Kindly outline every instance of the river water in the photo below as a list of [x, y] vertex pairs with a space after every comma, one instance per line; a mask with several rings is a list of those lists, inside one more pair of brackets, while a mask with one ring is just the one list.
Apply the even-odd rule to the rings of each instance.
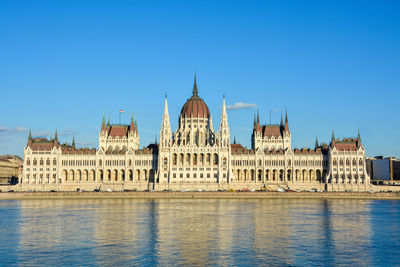
[[400, 265], [400, 201], [376, 200], [331, 200], [275, 199], [246, 200], [240, 199], [213, 199], [209, 200], [191, 199], [171, 199], [149, 200], [125, 199], [90, 199], [52, 200], [0, 200], [0, 257], [1, 265], [70, 266], [76, 265], [127, 266], [202, 266], [206, 265], [231, 266], [265, 265], [294, 266], [326, 266], [349, 265], [355, 266]]

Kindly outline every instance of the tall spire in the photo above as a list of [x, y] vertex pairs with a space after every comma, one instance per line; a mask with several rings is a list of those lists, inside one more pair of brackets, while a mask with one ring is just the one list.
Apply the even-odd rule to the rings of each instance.
[[288, 132], [289, 131], [288, 118], [287, 114], [287, 110], [286, 108], [285, 121], [285, 132]]
[[53, 141], [54, 146], [57, 148], [58, 148], [58, 143], [59, 145], [58, 141], [58, 137], [57, 128], [55, 131], [55, 135]]
[[134, 125], [133, 116], [133, 112], [131, 115], [130, 127], [130, 131], [133, 132], [134, 132]]
[[169, 117], [168, 106], [167, 99], [167, 95], [165, 95], [165, 99], [164, 110], [163, 119], [160, 134], [160, 146], [166, 146], [166, 147], [171, 145], [172, 141], [171, 131]]
[[198, 91], [196, 79], [196, 72], [194, 75], [194, 79], [193, 92], [193, 96], [198, 96]]
[[332, 131], [331, 144], [332, 146], [335, 145], [335, 140], [336, 142], [334, 131], [333, 129]]
[[31, 147], [32, 143], [32, 140], [31, 129], [29, 129], [29, 133], [27, 145], [29, 147]]
[[281, 115], [280, 127], [283, 128], [283, 121], [282, 112]]
[[317, 149], [319, 146], [318, 141], [318, 137], [316, 137], [315, 145], [315, 149]]
[[108, 117], [107, 126], [110, 126], [110, 115], [108, 113]]
[[225, 96], [223, 96], [223, 100], [221, 118], [219, 132], [220, 141], [220, 145], [223, 146], [229, 146], [230, 144], [230, 135], [229, 131], [228, 120], [226, 111]]
[[103, 112], [102, 125], [101, 130], [104, 131], [105, 129], [105, 115]]
[[259, 111], [257, 108], [257, 125], [261, 124], [260, 123]]
[[361, 145], [361, 141], [360, 130], [358, 129], [357, 145], [357, 147], [358, 149]]
[[75, 150], [75, 140], [73, 136], [72, 146]]

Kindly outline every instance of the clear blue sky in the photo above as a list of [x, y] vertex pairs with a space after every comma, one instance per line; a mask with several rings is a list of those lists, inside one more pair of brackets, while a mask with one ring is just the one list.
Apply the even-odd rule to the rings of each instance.
[[[262, 123], [269, 123], [269, 109], [273, 110], [272, 121], [278, 124], [281, 111], [288, 110], [293, 147], [313, 147], [317, 135], [320, 142], [329, 142], [333, 128], [337, 137], [355, 137], [359, 128], [368, 155], [400, 156], [400, 1], [104, 1], [0, 1], [0, 154], [8, 153], [22, 155], [29, 129], [36, 135], [51, 135], [58, 129], [61, 141], [71, 142], [73, 135], [79, 145], [96, 147], [103, 113], [110, 114], [111, 122], [118, 123], [118, 110], [124, 109], [123, 122], [128, 124], [132, 111], [137, 115], [141, 146], [146, 146], [159, 135], [165, 94], [167, 94], [172, 128], [176, 130], [180, 109], [191, 94], [193, 74], [196, 69], [200, 96], [205, 100], [211, 110], [215, 130], [219, 125], [223, 93], [229, 106], [239, 102], [258, 105]], [[228, 117], [232, 138], [236, 136], [237, 141], [249, 147], [255, 108], [228, 110]]]

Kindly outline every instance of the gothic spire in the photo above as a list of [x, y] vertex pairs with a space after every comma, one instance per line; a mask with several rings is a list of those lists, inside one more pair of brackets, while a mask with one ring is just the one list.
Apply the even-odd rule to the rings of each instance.
[[57, 130], [56, 128], [55, 133], [54, 140], [57, 140], [58, 142], [58, 135]]
[[168, 106], [167, 99], [167, 95], [165, 95], [164, 111], [163, 116], [160, 134], [160, 146], [164, 146], [168, 147], [172, 142], [171, 135], [171, 131], [169, 117]]
[[194, 75], [194, 79], [193, 92], [193, 96], [198, 96], [198, 91], [196, 79], [196, 72]]
[[285, 132], [288, 132], [289, 131], [288, 118], [287, 114], [287, 110], [286, 108], [285, 121]]
[[221, 146], [229, 146], [230, 142], [230, 135], [229, 131], [228, 120], [226, 111], [225, 96], [223, 96], [222, 112], [221, 114], [220, 127], [219, 132], [221, 140]]
[[134, 132], [134, 125], [133, 116], [133, 112], [131, 115], [130, 127], [130, 131], [133, 132]]
[[259, 111], [257, 108], [257, 125], [261, 124], [260, 123]]
[[75, 140], [73, 136], [72, 146], [75, 150]]
[[319, 146], [318, 142], [318, 138], [316, 137], [315, 145], [315, 149], [317, 149]]
[[28, 140], [31, 140], [32, 139], [31, 130], [32, 129], [29, 129], [29, 133]]
[[357, 145], [357, 147], [360, 147], [361, 143], [361, 141], [360, 130], [358, 129]]
[[283, 129], [283, 121], [282, 112], [281, 114], [281, 118], [280, 125], [281, 129]]
[[102, 125], [101, 130], [104, 131], [105, 129], [105, 115], [103, 111]]
[[331, 144], [331, 145], [335, 145], [335, 141], [336, 141], [335, 137], [334, 130], [332, 130]]

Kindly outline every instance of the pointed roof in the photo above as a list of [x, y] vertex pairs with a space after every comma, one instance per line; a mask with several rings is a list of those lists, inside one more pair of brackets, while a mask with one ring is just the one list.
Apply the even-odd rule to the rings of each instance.
[[332, 130], [331, 145], [334, 146], [335, 144], [336, 139], [335, 138], [334, 130]]
[[193, 94], [186, 102], [183, 106], [180, 115], [180, 117], [187, 118], [202, 118], [211, 119], [210, 112], [208, 107], [204, 101], [198, 96], [198, 92], [196, 78], [196, 74], [194, 78]]
[[285, 121], [285, 132], [288, 132], [289, 131], [288, 118], [287, 114], [287, 110], [286, 108]]
[[198, 91], [196, 79], [196, 72], [194, 75], [194, 79], [193, 92], [193, 96], [198, 96]]
[[29, 129], [29, 134], [28, 139], [31, 140], [32, 138], [31, 129]]
[[131, 115], [130, 128], [129, 127], [130, 132], [134, 132], [135, 130], [134, 126], [133, 113]]
[[57, 130], [56, 128], [55, 133], [54, 140], [57, 140], [58, 142], [58, 135]]
[[319, 146], [318, 141], [318, 137], [316, 137], [315, 145], [315, 149], [317, 149]]
[[105, 115], [103, 111], [102, 123], [101, 130], [104, 131], [105, 131]]
[[282, 114], [281, 112], [281, 117], [280, 126], [283, 127], [283, 119]]

